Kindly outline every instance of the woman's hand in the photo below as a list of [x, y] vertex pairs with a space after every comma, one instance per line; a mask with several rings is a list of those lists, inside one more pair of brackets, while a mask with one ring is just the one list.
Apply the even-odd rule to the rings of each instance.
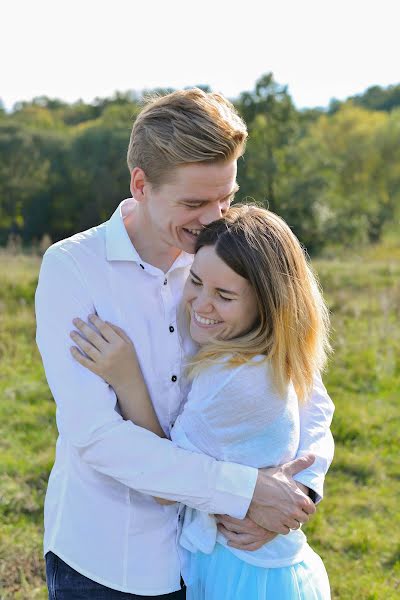
[[[122, 329], [115, 325], [105, 322], [96, 315], [90, 315], [88, 318], [98, 331], [94, 331], [88, 324], [78, 318], [72, 321], [81, 334], [74, 330], [69, 335], [79, 348], [71, 346], [70, 350], [72, 355], [80, 364], [101, 377], [116, 390], [132, 384], [132, 379], [142, 378], [141, 372], [135, 349], [131, 340]], [[83, 351], [87, 356], [82, 355]]]
[[[144, 379], [140, 368], [135, 349], [131, 340], [122, 329], [110, 323], [102, 321], [97, 315], [89, 315], [89, 321], [96, 327], [97, 331], [93, 330], [89, 325], [78, 318], [72, 321], [83, 335], [75, 331], [69, 334], [79, 348], [71, 347], [71, 352], [73, 356], [80, 364], [101, 377], [114, 389], [123, 418], [151, 431], [160, 437], [165, 437], [165, 433], [160, 424], [156, 414]], [[82, 355], [82, 350], [87, 356]]]
[[241, 520], [236, 519], [227, 515], [216, 515], [218, 531], [224, 535], [228, 542], [228, 546], [238, 549], [253, 551], [257, 550], [275, 538], [279, 534], [267, 530], [259, 526], [247, 517]]

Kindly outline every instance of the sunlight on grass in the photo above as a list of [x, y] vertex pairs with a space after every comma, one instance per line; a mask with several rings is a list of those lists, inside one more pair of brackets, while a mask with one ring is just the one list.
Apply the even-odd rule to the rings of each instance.
[[[369, 248], [357, 255], [343, 254], [314, 262], [332, 313], [332, 341], [335, 351], [324, 380], [336, 406], [333, 430], [336, 441], [335, 459], [326, 483], [326, 496], [315, 517], [305, 529], [311, 543], [324, 559], [331, 581], [333, 599], [390, 600], [400, 597], [400, 546], [397, 533], [400, 529], [400, 478], [399, 447], [400, 416], [398, 397], [400, 385], [400, 248], [393, 240], [390, 245]], [[0, 251], [0, 357], [2, 368], [0, 376], [0, 512], [1, 526], [0, 549], [0, 598], [5, 599], [46, 599], [42, 553], [42, 510], [48, 475], [53, 461], [56, 432], [54, 421], [55, 407], [47, 386], [36, 346], [33, 304], [40, 259], [32, 256], [8, 256]]]

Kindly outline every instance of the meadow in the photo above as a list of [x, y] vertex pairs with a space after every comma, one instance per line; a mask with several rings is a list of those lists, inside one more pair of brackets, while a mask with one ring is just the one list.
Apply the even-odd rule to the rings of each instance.
[[[336, 445], [335, 458], [326, 482], [325, 497], [314, 519], [304, 528], [311, 543], [324, 559], [329, 574], [333, 599], [388, 600], [400, 598], [400, 472], [399, 449], [400, 415], [399, 400], [400, 376], [400, 244], [394, 238], [381, 245], [357, 251], [353, 249], [331, 251], [330, 255], [313, 263], [320, 277], [332, 315], [332, 344], [335, 351], [324, 379], [336, 407], [333, 428]], [[34, 297], [40, 261], [37, 256], [0, 252], [0, 567], [0, 600], [33, 600], [46, 598], [42, 552], [42, 510], [47, 481], [53, 460], [56, 436], [54, 403], [48, 388], [35, 342]]]

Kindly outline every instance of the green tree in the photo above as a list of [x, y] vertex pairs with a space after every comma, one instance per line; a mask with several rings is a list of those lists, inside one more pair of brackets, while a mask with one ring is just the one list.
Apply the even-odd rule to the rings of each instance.
[[384, 226], [399, 218], [400, 210], [400, 108], [391, 113], [376, 133], [374, 140], [374, 145], [377, 156], [374, 166], [370, 173], [371, 187], [374, 192], [377, 203], [374, 211], [369, 215], [368, 226], [368, 237], [370, 242], [378, 242], [381, 238]]
[[38, 147], [36, 135], [17, 124], [1, 122], [0, 127], [0, 229], [1, 243], [5, 243], [9, 232], [16, 233], [22, 233], [24, 225], [24, 213], [23, 208], [28, 199], [46, 187], [48, 179], [49, 167], [49, 162], [42, 159]]
[[108, 219], [110, 215], [122, 198], [129, 196], [129, 174], [125, 158], [128, 145], [131, 126], [127, 122], [122, 128], [110, 124], [96, 123], [78, 130], [75, 135], [70, 148], [68, 169], [71, 175], [71, 191], [69, 201], [67, 206], [57, 203], [54, 213], [54, 219], [53, 228], [59, 222], [67, 225], [67, 229], [57, 231], [57, 236], [68, 233], [68, 230], [83, 230]]
[[[296, 169], [292, 170], [291, 178], [286, 191], [286, 196], [294, 195], [301, 185], [307, 190], [319, 236], [324, 236], [326, 241], [348, 244], [378, 240], [388, 213], [382, 210], [383, 206], [390, 204], [386, 176], [387, 165], [383, 163], [377, 140], [383, 148], [388, 144], [387, 127], [388, 116], [383, 113], [369, 111], [346, 103], [333, 116], [323, 116], [311, 126], [307, 134], [298, 144], [295, 156]], [[307, 201], [304, 197], [302, 205]], [[310, 186], [310, 181], [316, 184]]]
[[236, 104], [239, 111], [246, 121], [249, 131], [249, 140], [244, 158], [239, 164], [239, 179], [242, 190], [246, 195], [268, 204], [273, 210], [278, 210], [279, 204], [277, 196], [277, 181], [279, 177], [279, 155], [295, 134], [298, 127], [298, 115], [286, 86], [282, 86], [274, 81], [272, 73], [268, 73], [260, 78], [257, 82], [253, 92], [245, 92], [241, 94]]

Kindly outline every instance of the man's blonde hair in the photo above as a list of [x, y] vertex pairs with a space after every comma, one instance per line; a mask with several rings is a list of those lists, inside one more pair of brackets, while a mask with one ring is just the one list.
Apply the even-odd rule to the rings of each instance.
[[137, 117], [133, 126], [127, 156], [128, 166], [131, 172], [136, 167], [141, 167], [150, 183], [156, 186], [168, 180], [168, 174], [178, 165], [200, 162], [221, 162], [237, 158], [243, 154], [247, 136], [247, 128], [231, 102], [218, 93], [209, 93], [197, 88], [187, 90], [177, 91], [164, 96], [154, 96], [148, 100], [147, 104]]
[[204, 246], [213, 246], [217, 255], [234, 271], [248, 280], [255, 293], [258, 307], [258, 317], [251, 330], [236, 338], [227, 340], [216, 340], [203, 346], [188, 366], [188, 373], [192, 377], [212, 362], [219, 362], [223, 356], [232, 355], [228, 364], [235, 365], [244, 363], [254, 356], [261, 354], [271, 363], [274, 381], [278, 389], [282, 391], [289, 382], [293, 383], [300, 401], [307, 400], [312, 389], [314, 375], [323, 369], [330, 349], [328, 336], [329, 328], [329, 315], [316, 278], [298, 240], [289, 227], [279, 216], [265, 209], [249, 205], [234, 205], [224, 217], [207, 225], [201, 232], [196, 242], [196, 253]]

